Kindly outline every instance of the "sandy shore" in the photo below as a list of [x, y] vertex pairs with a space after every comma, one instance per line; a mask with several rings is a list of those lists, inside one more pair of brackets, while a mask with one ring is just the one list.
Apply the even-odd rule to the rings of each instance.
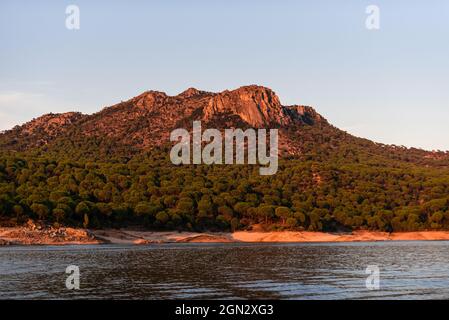
[[232, 233], [208, 233], [178, 232], [174, 231], [168, 232], [140, 231], [121, 229], [93, 230], [66, 228], [54, 228], [32, 229], [26, 227], [0, 228], [0, 245], [57, 245], [80, 244], [101, 244], [105, 243], [118, 244], [131, 244], [172, 243], [215, 243], [238, 242], [258, 243], [267, 242], [291, 243], [300, 242], [341, 242], [384, 241], [443, 240], [449, 240], [449, 231], [429, 231], [390, 233], [370, 231], [356, 231], [344, 234], [316, 232], [296, 232], [292, 231], [272, 232], [260, 232], [240, 231]]
[[439, 240], [449, 240], [449, 231], [429, 231], [392, 233], [369, 231], [357, 231], [347, 234], [337, 234], [318, 232], [296, 232], [292, 231], [272, 232], [258, 232], [240, 231], [232, 233], [200, 233], [178, 232], [143, 232], [124, 230], [105, 230], [103, 231], [93, 231], [96, 236], [113, 243], [144, 243], [199, 242], [203, 243], [208, 242], [212, 243], [235, 242], [283, 242], [287, 243], [302, 242], [335, 242], [390, 241]]

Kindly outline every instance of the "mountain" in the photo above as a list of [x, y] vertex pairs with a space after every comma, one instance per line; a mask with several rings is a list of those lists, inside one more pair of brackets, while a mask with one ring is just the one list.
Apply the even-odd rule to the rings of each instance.
[[401, 159], [431, 165], [444, 165], [449, 155], [443, 152], [427, 152], [423, 150], [377, 144], [365, 139], [357, 138], [330, 125], [327, 120], [311, 107], [299, 105], [287, 106], [282, 105], [279, 98], [271, 89], [251, 84], [234, 90], [213, 93], [190, 88], [175, 96], [169, 96], [165, 93], [156, 91], [147, 91], [127, 101], [105, 108], [99, 112], [91, 115], [85, 115], [75, 112], [60, 114], [47, 114], [6, 132], [0, 135], [0, 150], [28, 151], [32, 149], [41, 148], [46, 152], [55, 152], [65, 154], [69, 151], [72, 156], [93, 158], [113, 156], [117, 154], [129, 156], [169, 144], [169, 136], [171, 131], [177, 128], [191, 128], [193, 120], [201, 120], [204, 128], [278, 128], [280, 132], [280, 156], [298, 156], [319, 148], [327, 148], [329, 153], [338, 148], [343, 144], [350, 143], [354, 149], [360, 149], [389, 158]]
[[[217, 230], [251, 229], [252, 225], [262, 223], [266, 228], [320, 231], [345, 231], [353, 229], [368, 229], [388, 231], [432, 230], [449, 229], [449, 154], [399, 146], [379, 144], [366, 139], [356, 137], [333, 126], [310, 106], [285, 106], [271, 89], [253, 85], [228, 91], [213, 93], [190, 88], [175, 96], [156, 91], [149, 91], [90, 115], [73, 112], [61, 114], [48, 114], [0, 134], [0, 224], [20, 224], [31, 218], [59, 224], [97, 228], [131, 226], [150, 229]], [[260, 176], [257, 165], [173, 165], [169, 159], [170, 131], [179, 128], [191, 129], [193, 120], [201, 120], [203, 128], [277, 128], [279, 132], [279, 170], [271, 176]]]
[[313, 125], [317, 123], [327, 124], [326, 120], [317, 113], [313, 108], [304, 106], [282, 106], [276, 94], [270, 89], [255, 85], [218, 93], [212, 93], [190, 88], [176, 96], [169, 96], [163, 92], [153, 91], [148, 91], [129, 100], [104, 109], [92, 115], [83, 115], [79, 113], [51, 114], [45, 115], [7, 132], [0, 136], [0, 148], [23, 151], [35, 147], [46, 146], [50, 149], [55, 142], [73, 137], [100, 140], [108, 139], [117, 144], [125, 145], [136, 150], [145, 150], [168, 143], [170, 131], [179, 127], [191, 126], [193, 120], [201, 120], [205, 127], [274, 127], [286, 127], [292, 125]]

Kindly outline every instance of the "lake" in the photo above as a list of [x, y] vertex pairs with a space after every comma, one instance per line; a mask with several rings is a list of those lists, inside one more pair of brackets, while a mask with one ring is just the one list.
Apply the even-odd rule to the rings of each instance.
[[[449, 242], [443, 241], [428, 242], [321, 243], [281, 244], [166, 244], [142, 246], [123, 246], [115, 245], [47, 247], [0, 247], [0, 299], [200, 299], [449, 299]], [[80, 271], [80, 290], [67, 290], [65, 269], [70, 265], [77, 265]], [[367, 265], [377, 265], [380, 271], [379, 290], [371, 290], [366, 287], [366, 280], [369, 275], [365, 273]]]

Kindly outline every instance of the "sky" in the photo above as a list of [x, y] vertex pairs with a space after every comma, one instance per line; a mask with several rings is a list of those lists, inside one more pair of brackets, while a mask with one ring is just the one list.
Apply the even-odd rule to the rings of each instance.
[[[267, 86], [275, 91], [284, 105], [299, 104], [312, 106], [334, 125], [355, 135], [384, 143], [418, 147], [429, 150], [449, 150], [449, 1], [377, 0], [366, 1], [352, 0], [279, 1], [249, 0], [107, 1], [1, 0], [0, 5], [0, 130], [8, 129], [45, 113], [75, 111], [91, 113], [137, 95], [146, 90], [158, 90], [174, 96], [189, 87], [216, 92], [251, 84]], [[80, 28], [72, 31], [66, 27], [67, 5], [77, 5], [80, 11]], [[379, 9], [379, 29], [368, 29], [366, 7], [375, 4]]]

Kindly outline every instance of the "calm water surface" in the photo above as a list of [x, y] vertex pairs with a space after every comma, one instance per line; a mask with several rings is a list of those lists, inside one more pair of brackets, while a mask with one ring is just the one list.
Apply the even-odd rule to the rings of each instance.
[[[374, 243], [278, 244], [170, 244], [143, 246], [118, 246], [114, 245], [49, 247], [0, 247], [0, 299], [67, 299], [78, 298], [103, 299], [338, 299], [449, 299], [449, 242], [379, 242]], [[65, 285], [66, 275], [65, 270], [68, 265], [79, 265], [81, 287], [79, 291], [69, 291]], [[380, 269], [380, 290], [368, 290], [365, 285], [366, 277], [365, 270], [368, 265], [378, 265]]]

